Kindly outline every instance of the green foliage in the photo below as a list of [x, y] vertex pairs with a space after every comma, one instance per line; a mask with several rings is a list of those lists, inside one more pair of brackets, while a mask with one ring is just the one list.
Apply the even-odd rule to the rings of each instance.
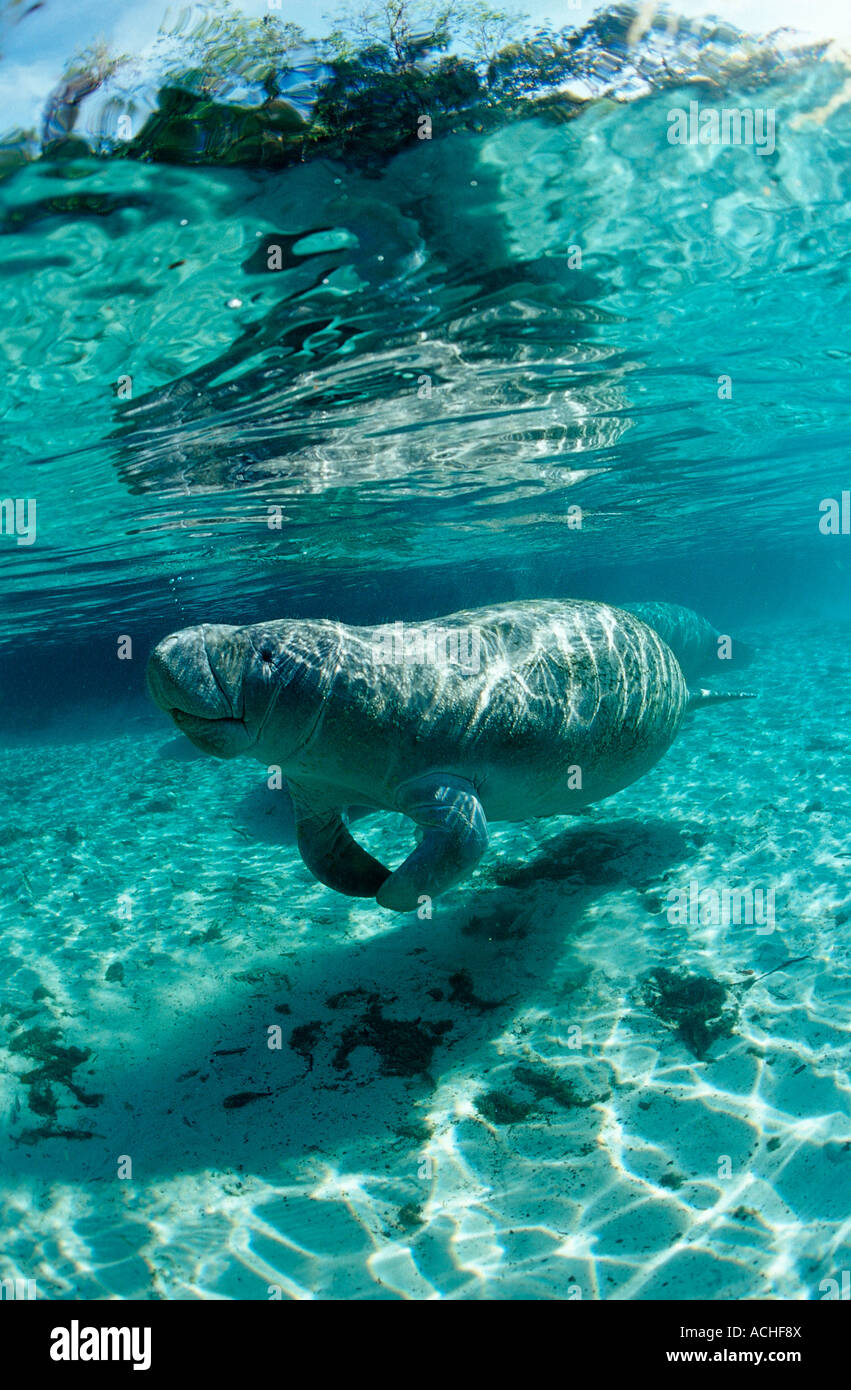
[[[435, 133], [472, 121], [487, 99], [482, 72], [524, 18], [492, 7], [481, 0], [375, 0], [366, 4], [350, 3], [335, 16], [336, 26], [325, 44], [333, 74], [322, 86], [314, 114], [314, 136], [332, 143], [337, 153], [386, 154], [417, 138], [421, 118], [427, 116]], [[446, 53], [450, 43], [458, 43], [459, 54]]]
[[[235, 8], [234, 0], [207, 0], [163, 22], [152, 57], [160, 77], [158, 107], [136, 139], [117, 148], [114, 153], [182, 162], [290, 163], [310, 152], [379, 161], [422, 136], [426, 119], [429, 137], [450, 130], [480, 126], [548, 84], [561, 82], [572, 55], [561, 36], [541, 32], [523, 38], [524, 15], [494, 7], [485, 0], [350, 0], [333, 16], [331, 33], [321, 43], [272, 13], [253, 19]], [[55, 97], [50, 124], [52, 140], [68, 139], [80, 101], [130, 61], [126, 56], [113, 57], [102, 40], [71, 59]], [[312, 61], [316, 82], [312, 113], [307, 120], [284, 99], [286, 78], [297, 51]], [[236, 94], [245, 86], [263, 91], [262, 105]]]
[[454, 35], [479, 63], [493, 64], [498, 54], [516, 37], [527, 18], [525, 14], [494, 9], [483, 0], [478, 0], [474, 3], [456, 6], [454, 14]]
[[70, 59], [64, 70], [62, 81], [69, 84], [82, 80], [90, 81], [90, 91], [102, 85], [130, 62], [130, 56], [126, 54], [116, 55], [111, 53], [107, 39], [100, 37], [89, 46], [81, 50]]
[[162, 71], [163, 85], [183, 87], [197, 94], [215, 98], [224, 95], [240, 80], [252, 84], [260, 84], [270, 99], [278, 94], [280, 75], [288, 69], [290, 55], [305, 44], [306, 38], [300, 27], [270, 14], [253, 19], [234, 9], [232, 0], [205, 0], [200, 17], [196, 10], [182, 11], [176, 23], [167, 28], [161, 27], [157, 42], [161, 51], [175, 50], [175, 56]]
[[400, 69], [384, 61], [384, 55], [368, 50], [353, 59], [338, 61], [330, 78], [323, 86], [315, 107], [312, 134], [314, 139], [332, 143], [334, 153], [379, 154], [383, 156], [416, 139], [420, 120], [425, 115], [439, 130], [442, 117], [465, 110], [480, 94], [480, 82], [474, 65], [459, 58], [444, 56], [427, 68], [413, 66]]
[[376, 0], [370, 4], [349, 3], [334, 16], [335, 27], [328, 36], [327, 47], [332, 60], [348, 63], [369, 57], [373, 62], [382, 62], [386, 70], [408, 70], [432, 52], [445, 50], [449, 42], [449, 26], [458, 5], [440, 0]]

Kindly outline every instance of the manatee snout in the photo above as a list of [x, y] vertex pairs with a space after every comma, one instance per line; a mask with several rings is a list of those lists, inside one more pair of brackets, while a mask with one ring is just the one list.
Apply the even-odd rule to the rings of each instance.
[[231, 718], [233, 711], [230, 703], [216, 681], [210, 663], [204, 638], [204, 629], [198, 626], [170, 634], [157, 645], [150, 657], [147, 669], [148, 688], [156, 704], [170, 714], [183, 713], [208, 719]]
[[232, 757], [245, 750], [252, 740], [242, 721], [241, 673], [237, 659], [222, 660], [222, 653], [227, 651], [227, 637], [234, 630], [211, 625], [199, 625], [169, 635], [158, 644], [150, 656], [147, 669], [147, 682], [150, 695], [156, 704], [168, 714], [187, 737], [204, 751], [220, 757]]

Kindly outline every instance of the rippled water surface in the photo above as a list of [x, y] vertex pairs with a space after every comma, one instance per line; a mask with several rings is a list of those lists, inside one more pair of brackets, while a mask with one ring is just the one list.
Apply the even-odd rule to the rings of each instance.
[[[613, 10], [589, 26], [571, 79], [498, 91], [435, 117], [432, 139], [417, 139], [406, 107], [315, 132], [330, 56], [300, 48], [273, 110], [243, 65], [209, 111], [167, 116], [151, 72], [47, 85], [40, 131], [10, 130], [0, 152], [1, 499], [35, 499], [36, 537], [0, 534], [0, 782], [2, 1220], [0, 1276], [36, 1279], [45, 1298], [430, 1298], [817, 1298], [848, 1263], [849, 1118], [848, 538], [820, 529], [821, 503], [847, 490], [851, 132], [847, 59], [841, 47]], [[583, 817], [496, 825], [482, 865], [423, 921], [336, 894], [313, 880], [298, 855], [287, 792], [272, 795], [259, 765], [197, 757], [144, 695], [144, 663], [154, 641], [186, 624], [307, 616], [361, 623], [411, 621], [512, 599], [570, 597], [684, 602], [758, 648], [746, 684], [759, 700], [701, 712], [654, 771]], [[774, 112], [773, 147], [669, 143], [670, 112], [690, 105]], [[774, 923], [672, 922], [667, 903], [692, 885], [773, 893]], [[410, 850], [410, 822], [374, 814], [357, 825], [361, 843], [394, 865]]]

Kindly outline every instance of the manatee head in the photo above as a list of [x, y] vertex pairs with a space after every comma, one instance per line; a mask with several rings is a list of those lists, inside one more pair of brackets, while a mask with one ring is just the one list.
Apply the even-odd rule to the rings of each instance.
[[211, 624], [190, 627], [167, 636], [153, 650], [147, 668], [148, 689], [155, 703], [170, 715], [180, 730], [202, 751], [224, 759], [248, 753], [263, 757], [260, 746], [271, 717], [275, 712], [275, 751], [278, 761], [302, 742], [304, 720], [301, 700], [280, 701], [290, 681], [299, 671], [292, 659], [287, 640], [290, 622], [245, 627]]

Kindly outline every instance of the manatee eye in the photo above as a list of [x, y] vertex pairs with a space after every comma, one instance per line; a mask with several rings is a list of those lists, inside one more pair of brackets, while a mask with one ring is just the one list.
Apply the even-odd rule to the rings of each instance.
[[270, 647], [267, 645], [261, 648], [260, 653], [261, 658], [264, 662], [269, 663], [273, 660], [274, 653]]

